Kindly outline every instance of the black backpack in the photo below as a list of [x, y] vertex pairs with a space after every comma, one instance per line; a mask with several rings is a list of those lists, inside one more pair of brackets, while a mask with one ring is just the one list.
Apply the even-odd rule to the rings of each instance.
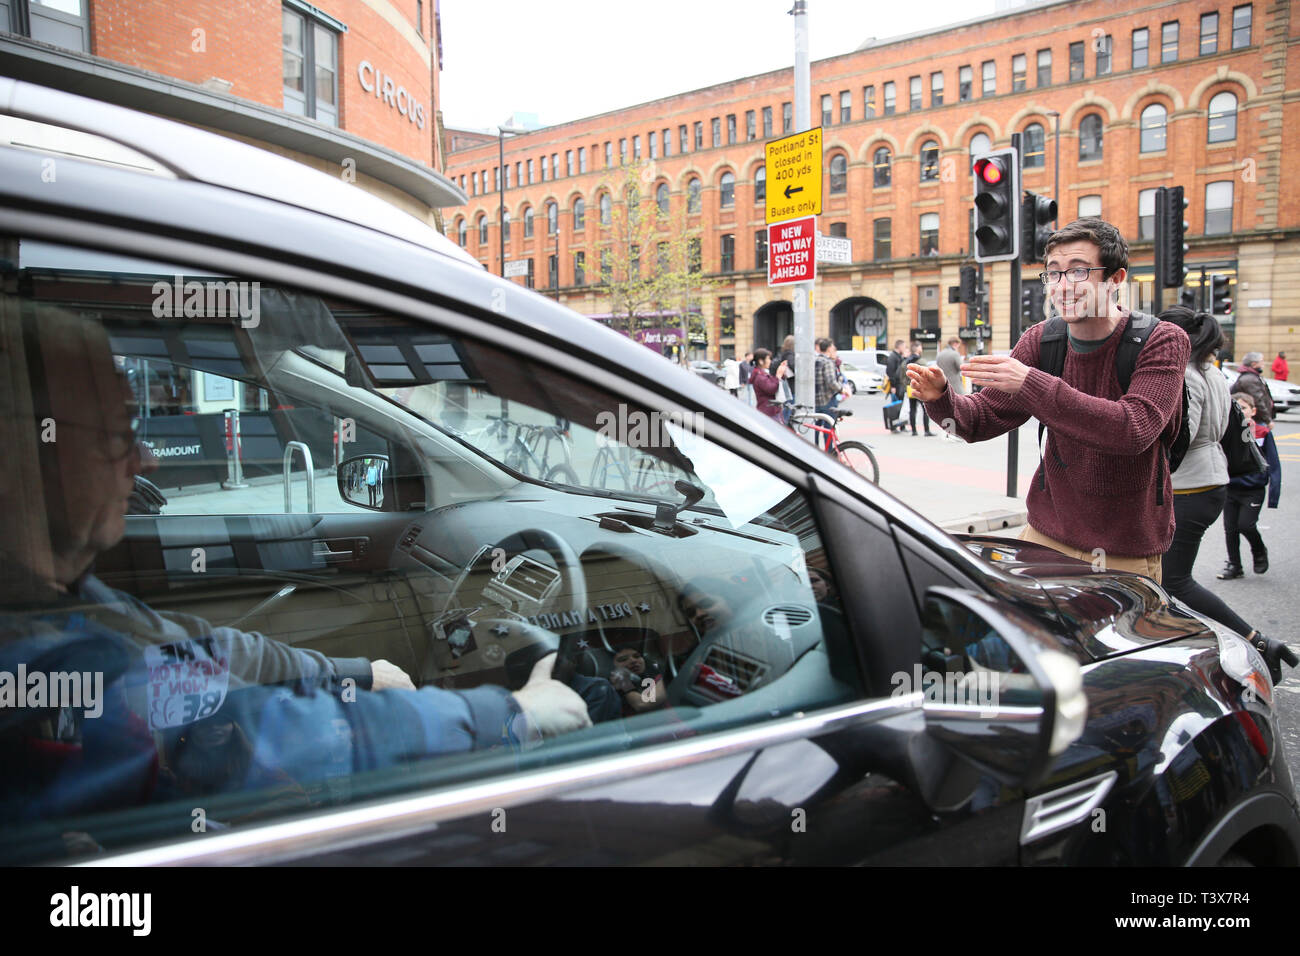
[[1220, 442], [1226, 457], [1229, 477], [1248, 476], [1267, 472], [1268, 466], [1254, 438], [1253, 429], [1245, 418], [1237, 402], [1233, 399], [1230, 403], [1227, 427]]
[[[1116, 354], [1116, 372], [1122, 391], [1127, 393], [1138, 357], [1159, 317], [1133, 311], [1123, 332]], [[1040, 345], [1039, 369], [1059, 378], [1063, 372], [1068, 346], [1068, 326], [1060, 317], [1045, 319]], [[1188, 396], [1185, 380], [1182, 387], [1182, 403], [1179, 429], [1173, 441], [1165, 444], [1166, 459], [1170, 473], [1176, 471], [1186, 454], [1191, 440], [1188, 418]], [[1157, 505], [1163, 505], [1163, 475], [1160, 475], [1157, 487]], [[1040, 421], [1039, 442], [1041, 447], [1044, 426]]]

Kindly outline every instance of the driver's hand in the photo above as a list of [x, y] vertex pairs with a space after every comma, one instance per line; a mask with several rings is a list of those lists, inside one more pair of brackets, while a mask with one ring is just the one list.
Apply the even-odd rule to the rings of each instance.
[[557, 654], [552, 653], [543, 658], [535, 665], [525, 686], [513, 694], [516, 701], [533, 728], [546, 737], [556, 736], [591, 726], [586, 704], [582, 697], [564, 684], [553, 679], [551, 675]]
[[387, 689], [393, 689], [416, 690], [415, 686], [409, 676], [402, 669], [388, 661], [380, 659], [371, 662], [372, 676], [371, 690], [375, 691]]

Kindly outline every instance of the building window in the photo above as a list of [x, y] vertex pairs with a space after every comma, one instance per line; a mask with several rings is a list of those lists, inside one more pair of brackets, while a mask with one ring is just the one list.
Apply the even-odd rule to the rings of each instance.
[[609, 193], [601, 193], [598, 201], [600, 226], [609, 226], [612, 220], [612, 201]]
[[1069, 78], [1071, 82], [1083, 79], [1085, 72], [1085, 55], [1084, 44], [1081, 40], [1070, 44], [1069, 49]]
[[873, 187], [888, 187], [891, 183], [891, 155], [888, 147], [880, 147], [874, 152], [873, 161]]
[[832, 97], [828, 94], [821, 95], [821, 126], [831, 126], [833, 122], [832, 105]]
[[1095, 39], [1095, 53], [1096, 67], [1095, 72], [1097, 76], [1109, 75], [1112, 68], [1112, 37], [1108, 34]]
[[734, 271], [735, 257], [735, 242], [733, 234], [725, 234], [721, 236], [720, 247], [720, 272], [727, 273]]
[[768, 263], [768, 236], [766, 228], [755, 231], [755, 269], [766, 270]]
[[783, 129], [783, 134], [789, 134], [793, 129], [793, 118], [792, 103], [785, 101], [782, 105]]
[[763, 139], [771, 138], [773, 134], [773, 115], [772, 108], [770, 106], [762, 108]]
[[927, 213], [920, 216], [920, 256], [937, 256], [939, 252], [938, 232], [939, 228], [939, 213]]
[[1249, 46], [1251, 42], [1252, 10], [1252, 5], [1248, 4], [1233, 8], [1231, 48], [1235, 50]]
[[585, 202], [580, 196], [574, 200], [573, 207], [573, 231], [581, 231], [585, 229]]
[[[338, 126], [337, 36], [335, 32], [297, 12], [282, 7], [283, 109], [334, 126]], [[63, 4], [37, 4], [58, 10]], [[375, 82], [373, 71], [371, 83]]]
[[880, 218], [873, 221], [873, 259], [879, 261], [892, 259], [891, 242], [891, 218]]
[[726, 115], [727, 133], [727, 145], [735, 144], [737, 137], [737, 126], [735, 113]]
[[693, 132], [694, 150], [701, 150], [704, 146], [704, 125], [702, 121], [696, 121], [693, 125]]
[[1200, 23], [1200, 32], [1199, 55], [1205, 56], [1217, 53], [1218, 41], [1218, 12], [1201, 14]]
[[1078, 218], [1099, 217], [1102, 215], [1102, 197], [1099, 195], [1086, 195], [1080, 197], [1078, 203]]
[[618, 145], [619, 161], [621, 165], [627, 165], [629, 157], [628, 148], [628, 141], [626, 137], [619, 138]]
[[849, 90], [840, 91], [840, 115], [839, 120], [842, 124], [851, 122], [851, 106], [852, 96]]
[[613, 167], [613, 149], [612, 142], [606, 141], [604, 144], [604, 167], [608, 169]]
[[1204, 234], [1209, 235], [1226, 234], [1232, 232], [1233, 192], [1233, 182], [1231, 180], [1207, 183], [1205, 197], [1205, 223]]
[[579, 286], [586, 285], [585, 268], [585, 251], [579, 251], [574, 254], [574, 284]]
[[586, 173], [588, 170], [588, 156], [586, 147], [578, 147], [578, 167], [579, 173]]
[[829, 229], [829, 233], [830, 237], [847, 238], [847, 222], [835, 222], [830, 224]]
[[934, 72], [930, 74], [931, 88], [931, 106], [934, 107], [942, 106], [944, 101], [944, 76], [942, 72]]
[[462, 218], [458, 221], [457, 232], [457, 239], [458, 243], [461, 247], [465, 247], [467, 243], [467, 235], [468, 229], [466, 220]]
[[703, 267], [702, 248], [702, 240], [698, 237], [692, 237], [688, 240], [687, 255], [687, 265], [689, 273], [700, 273]]
[[747, 110], [745, 115], [746, 129], [746, 140], [751, 141], [757, 138], [757, 119], [755, 110]]
[[1148, 66], [1149, 60], [1149, 32], [1147, 28], [1142, 28], [1132, 31], [1132, 68], [1136, 69]]
[[721, 119], [715, 116], [711, 121], [711, 132], [712, 136], [711, 141], [713, 147], [718, 147], [722, 145], [722, 132]]
[[527, 207], [524, 212], [524, 239], [533, 238], [534, 232], [534, 211], [531, 207]]
[[756, 203], [764, 202], [766, 197], [766, 171], [765, 166], [759, 166], [755, 172], [754, 198]]
[[679, 142], [679, 154], [686, 154], [689, 150], [689, 140], [688, 127], [684, 124], [678, 126]]
[[965, 102], [972, 99], [973, 71], [971, 66], [963, 66], [959, 68], [959, 102]]
[[612, 275], [612, 267], [610, 259], [610, 251], [607, 247], [600, 250], [600, 282], [603, 286], [608, 284]]
[[506, 210], [502, 215], [502, 236], [505, 242], [510, 242], [511, 238], [511, 214]]
[[843, 153], [838, 153], [831, 158], [829, 170], [829, 191], [832, 195], [847, 193], [847, 158]]
[[479, 173], [475, 170], [471, 175], [472, 192], [471, 195], [479, 195]]
[[895, 82], [891, 81], [884, 84], [883, 91], [883, 116], [895, 115], [896, 97], [896, 87]]
[[545, 182], [548, 178], [548, 158], [545, 154], [540, 157], [541, 182]]
[[920, 153], [921, 158], [920, 167], [920, 182], [939, 182], [939, 144], [932, 140], [926, 142], [921, 146]]
[[671, 130], [665, 127], [661, 132], [663, 155], [666, 158], [672, 156], [672, 145]]
[[548, 287], [553, 289], [558, 287], [559, 282], [558, 273], [558, 255], [553, 254], [548, 257]]
[[970, 154], [971, 158], [982, 154], [988, 152], [991, 146], [991, 141], [989, 135], [983, 132], [978, 132], [972, 136], [969, 146]]
[[1161, 31], [1161, 62], [1165, 63], [1178, 61], [1179, 21], [1172, 21], [1163, 24]]
[[485, 214], [480, 214], [478, 221], [479, 244], [485, 244], [488, 242], [488, 221]]
[[554, 202], [548, 202], [545, 206], [547, 223], [548, 235], [554, 236], [558, 234], [558, 205]]
[[734, 198], [735, 178], [734, 174], [729, 171], [723, 173], [719, 181], [720, 208], [734, 208]]
[[1045, 164], [1045, 136], [1044, 127], [1038, 123], [1031, 123], [1023, 130], [1023, 168], [1042, 168]]
[[1223, 90], [1210, 99], [1208, 110], [1207, 135], [1207, 143], [1229, 142], [1236, 139], [1237, 117], [1237, 97], [1231, 92]]
[[982, 96], [986, 97], [996, 95], [996, 62], [991, 60], [982, 62]]
[[1079, 153], [1078, 158], [1080, 162], [1103, 159], [1103, 124], [1102, 117], [1098, 114], [1089, 114], [1081, 120], [1079, 128]]
[[670, 191], [669, 186], [665, 183], [660, 183], [656, 189], [656, 203], [657, 209], [660, 215], [668, 215], [670, 211]]
[[525, 279], [525, 284], [526, 288], [535, 289], [535, 260], [531, 258], [527, 260], [527, 271]]
[[501, 188], [501, 167], [493, 167], [493, 190], [496, 192], [500, 192]]
[[649, 158], [654, 159], [659, 158], [658, 139], [658, 135], [657, 131], [650, 131], [648, 134], [648, 140]]
[[565, 162], [566, 176], [574, 176], [574, 156], [572, 150], [565, 150]]
[[1157, 189], [1147, 189], [1139, 192], [1139, 209], [1138, 240], [1149, 240], [1154, 238], [1155, 210]]
[[720, 336], [735, 336], [735, 300], [734, 296], [719, 297], [718, 304], [718, 309], [720, 324]]
[[688, 181], [687, 190], [687, 212], [690, 214], [698, 214], [701, 209], [701, 192], [702, 186], [701, 181], [697, 178], [693, 178]]
[[1037, 87], [1041, 87], [1050, 86], [1052, 82], [1052, 53], [1050, 49], [1042, 49], [1037, 52], [1037, 78], [1036, 83]]
[[635, 134], [632, 139], [632, 145], [633, 149], [632, 158], [634, 162], [642, 160], [642, 138], [640, 134]]
[[553, 180], [559, 178], [560, 174], [559, 157], [559, 153], [552, 153], [550, 158], [551, 166], [551, 177]]
[[1025, 90], [1027, 81], [1027, 57], [1023, 54], [1016, 54], [1012, 60], [1013, 84], [1013, 92], [1020, 92]]
[[875, 99], [875, 89], [874, 85], [867, 85], [863, 87], [863, 115], [865, 119], [870, 119], [875, 118], [876, 114]]
[[922, 108], [922, 82], [920, 76], [913, 76], [909, 78], [909, 110], [914, 111]]
[[1153, 103], [1142, 111], [1140, 117], [1140, 153], [1165, 151], [1166, 146], [1166, 123], [1167, 113], [1165, 107], [1157, 103]]

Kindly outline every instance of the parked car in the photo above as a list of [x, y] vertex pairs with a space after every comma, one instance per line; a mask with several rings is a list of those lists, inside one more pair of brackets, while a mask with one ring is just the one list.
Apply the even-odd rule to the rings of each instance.
[[705, 360], [690, 360], [690, 368], [693, 373], [713, 385], [721, 386], [725, 379], [725, 371], [715, 363]]
[[[0, 150], [0, 321], [6, 364], [6, 479], [0, 491], [7, 555], [0, 578], [0, 670], [102, 674], [101, 714], [81, 703], [1, 711], [0, 863], [65, 861], [84, 847], [104, 864], [336, 863], [1082, 864], [1297, 863], [1300, 825], [1265, 663], [1243, 638], [1174, 604], [1149, 578], [1100, 570], [1035, 546], [994, 538], [956, 538], [777, 424], [619, 334], [478, 266], [453, 243], [353, 185], [197, 128], [0, 78], [0, 108], [31, 123], [73, 128], [153, 156], [160, 171], [59, 155], [57, 179], [43, 182], [40, 126]], [[135, 438], [148, 427], [160, 452], [230, 477], [193, 484], [159, 483], [148, 513], [124, 516], [135, 471], [163, 475]], [[45, 516], [93, 529], [94, 575], [54, 586]], [[129, 417], [124, 369], [149, 367], [191, 384], [147, 424]], [[284, 473], [237, 478], [242, 447], [264, 461], [284, 450]], [[290, 462], [305, 459], [307, 510], [293, 508]], [[243, 410], [242, 440], [224, 409]]]
[[839, 350], [838, 354], [841, 359], [851, 363], [863, 371], [878, 373], [883, 377], [888, 362], [889, 350], [883, 349], [874, 349], [865, 351], [849, 350]]
[[841, 362], [841, 371], [850, 388], [851, 393], [863, 392], [869, 394], [874, 394], [881, 390], [884, 378], [882, 372], [866, 370], [846, 360]]
[[[1300, 406], [1300, 386], [1294, 383], [1263, 377], [1274, 403], [1275, 409], [1278, 413], [1288, 412]], [[1224, 367], [1222, 371], [1231, 388], [1239, 376], [1238, 369]]]

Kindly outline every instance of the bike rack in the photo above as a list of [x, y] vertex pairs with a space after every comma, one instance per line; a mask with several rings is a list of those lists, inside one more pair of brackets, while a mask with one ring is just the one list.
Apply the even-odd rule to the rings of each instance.
[[310, 450], [305, 443], [298, 441], [291, 441], [286, 443], [283, 460], [284, 504], [285, 513], [292, 513], [292, 497], [291, 474], [293, 455], [295, 449], [300, 449], [303, 457], [307, 482], [307, 513], [315, 513], [314, 467]]

